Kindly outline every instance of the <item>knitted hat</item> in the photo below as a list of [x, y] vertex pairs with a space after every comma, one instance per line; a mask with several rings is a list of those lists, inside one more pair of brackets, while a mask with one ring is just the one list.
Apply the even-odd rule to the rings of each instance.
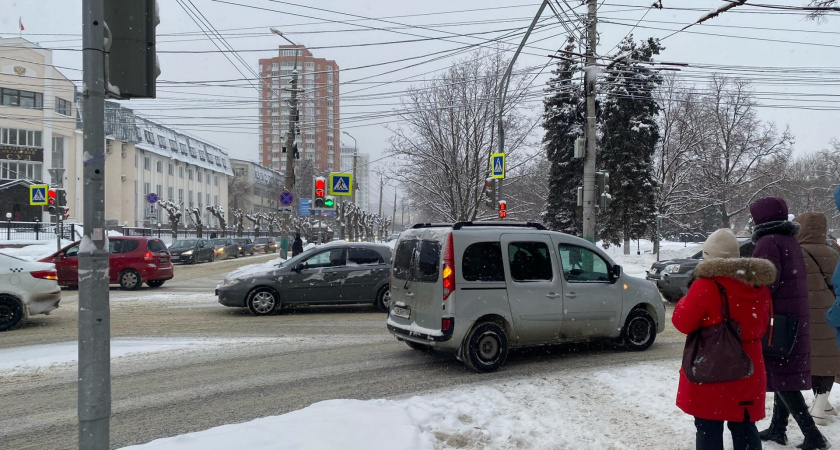
[[736, 237], [731, 229], [726, 228], [724, 229], [719, 229], [710, 235], [704, 243], [702, 248], [702, 252], [704, 259], [721, 258], [736, 258], [740, 257], [739, 247]]
[[755, 225], [759, 225], [767, 222], [776, 221], [784, 221], [788, 219], [788, 208], [786, 203], [783, 199], [776, 197], [764, 197], [752, 203], [749, 207]]

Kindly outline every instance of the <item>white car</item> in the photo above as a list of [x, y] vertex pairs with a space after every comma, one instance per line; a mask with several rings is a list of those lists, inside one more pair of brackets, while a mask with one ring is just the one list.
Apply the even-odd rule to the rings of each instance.
[[61, 297], [61, 291], [57, 281], [57, 273], [54, 264], [28, 261], [0, 253], [0, 332], [12, 329], [21, 321], [32, 315], [47, 314], [58, 307]]

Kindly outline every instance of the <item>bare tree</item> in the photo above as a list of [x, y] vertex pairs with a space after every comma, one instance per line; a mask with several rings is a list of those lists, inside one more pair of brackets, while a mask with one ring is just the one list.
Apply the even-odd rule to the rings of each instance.
[[167, 213], [169, 217], [169, 221], [172, 235], [173, 239], [177, 239], [178, 226], [182, 216], [182, 214], [178, 205], [170, 201], [164, 200], [160, 200], [158, 203]]
[[195, 225], [196, 229], [196, 238], [202, 238], [203, 232], [203, 227], [202, 212], [199, 207], [192, 207], [187, 209], [187, 211], [191, 220]]
[[[501, 51], [482, 51], [472, 54], [468, 59], [456, 62], [442, 75], [421, 85], [410, 88], [402, 100], [403, 108], [396, 113], [404, 124], [392, 130], [390, 154], [395, 158], [391, 176], [402, 184], [414, 204], [428, 213], [429, 220], [462, 221], [471, 220], [492, 215], [481, 205], [485, 187], [484, 181], [489, 174], [490, 156], [496, 151], [498, 83], [508, 64]], [[525, 78], [514, 77], [504, 113], [506, 138], [506, 152], [510, 163], [515, 161], [516, 150], [526, 145], [527, 127], [517, 109], [523, 98]], [[366, 228], [368, 236], [373, 234]]]
[[245, 177], [232, 176], [234, 177], [229, 178], [228, 193], [228, 210], [232, 211], [239, 210], [251, 210], [253, 206], [250, 200], [250, 195], [252, 191], [253, 187]]
[[218, 219], [222, 237], [226, 236], [226, 229], [227, 225], [225, 212], [223, 207], [216, 205], [206, 206], [206, 208], [212, 215]]

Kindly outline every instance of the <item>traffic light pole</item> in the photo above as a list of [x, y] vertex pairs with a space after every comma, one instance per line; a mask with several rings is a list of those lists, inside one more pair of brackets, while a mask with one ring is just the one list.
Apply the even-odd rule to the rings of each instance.
[[84, 160], [83, 164], [84, 234], [79, 251], [78, 340], [78, 438], [79, 450], [107, 450], [109, 446], [109, 432], [111, 409], [110, 352], [110, 327], [107, 231], [105, 227], [105, 158], [104, 101], [105, 95], [104, 0], [83, 0], [83, 86], [82, 99]]
[[[295, 186], [295, 168], [294, 170], [295, 158], [294, 145], [296, 133], [296, 129], [299, 118], [297, 98], [298, 88], [297, 56], [296, 56], [292, 73], [291, 84], [291, 100], [289, 118], [289, 131], [286, 140], [286, 166], [284, 176], [285, 189], [292, 192]], [[289, 229], [291, 226], [291, 215], [284, 215], [285, 224], [281, 229], [281, 239], [288, 243], [289, 237]], [[284, 254], [283, 256], [284, 260], [288, 255]], [[297, 46], [293, 50], [298, 51]]]
[[596, 30], [597, 22], [597, 0], [587, 0], [588, 8], [588, 42], [586, 52], [586, 63], [584, 84], [586, 92], [586, 154], [584, 162], [583, 185], [583, 238], [591, 242], [595, 242], [596, 194], [596, 150], [596, 85], [597, 77], [595, 69], [596, 65], [595, 52], [597, 44], [597, 34]]

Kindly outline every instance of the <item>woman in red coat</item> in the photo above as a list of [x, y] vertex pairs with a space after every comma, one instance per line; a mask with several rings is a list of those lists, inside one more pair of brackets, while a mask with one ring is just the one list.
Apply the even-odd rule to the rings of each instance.
[[[735, 449], [761, 449], [761, 443], [755, 422], [765, 417], [766, 376], [761, 341], [769, 322], [771, 294], [767, 286], [775, 281], [775, 266], [767, 260], [754, 258], [740, 258], [737, 240], [730, 229], [721, 229], [712, 234], [703, 245], [703, 261], [698, 264], [694, 273], [695, 279], [686, 296], [679, 301], [671, 318], [676, 330], [688, 334], [700, 328], [722, 323], [721, 301], [722, 296], [716, 282], [723, 286], [729, 300], [730, 319], [739, 323], [744, 347], [753, 362], [753, 375], [744, 379], [719, 383], [697, 384], [689, 382], [681, 368], [676, 404], [684, 412], [695, 417], [697, 432], [697, 449], [723, 449], [723, 425], [726, 421], [731, 432]], [[721, 367], [722, 372], [728, 367]]]

